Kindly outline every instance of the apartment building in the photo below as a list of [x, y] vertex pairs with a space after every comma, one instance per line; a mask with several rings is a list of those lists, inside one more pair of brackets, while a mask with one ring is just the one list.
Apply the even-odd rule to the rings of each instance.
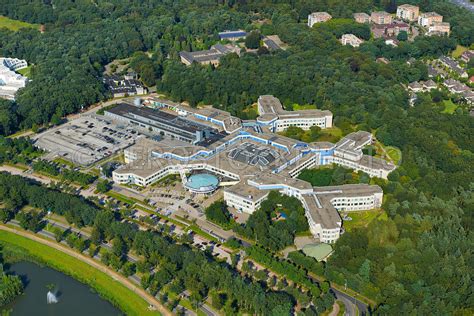
[[392, 15], [384, 11], [377, 11], [371, 13], [371, 22], [375, 24], [391, 24], [392, 22]]
[[406, 20], [404, 21], [414, 22], [418, 21], [419, 13], [420, 11], [418, 6], [416, 6], [408, 4], [404, 4], [397, 7], [397, 9], [396, 16], [401, 19]]
[[328, 21], [332, 19], [332, 17], [329, 13], [325, 12], [312, 12], [308, 17], [308, 26], [311, 27], [315, 24], [318, 23], [320, 23]]
[[423, 13], [419, 15], [418, 20], [418, 24], [419, 24], [424, 27], [428, 27], [433, 25], [434, 23], [438, 23], [443, 22], [443, 16], [435, 12], [426, 12], [428, 13]]
[[353, 15], [355, 22], [360, 23], [370, 23], [370, 16], [366, 13], [354, 13]]

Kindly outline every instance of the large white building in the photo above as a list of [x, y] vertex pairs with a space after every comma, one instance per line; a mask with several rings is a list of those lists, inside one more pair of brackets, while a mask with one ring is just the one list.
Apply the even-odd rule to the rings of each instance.
[[27, 67], [28, 66], [26, 61], [15, 58], [0, 58], [0, 97], [5, 99], [14, 100], [16, 92], [21, 88], [25, 87], [27, 83], [28, 79], [20, 74], [16, 73], [16, 71]]
[[286, 111], [278, 98], [271, 95], [264, 95], [259, 97], [258, 102], [258, 111], [260, 116], [257, 118], [257, 122], [263, 126], [268, 126], [274, 132], [281, 132], [291, 126], [295, 126], [307, 130], [313, 126], [317, 126], [323, 129], [332, 127], [333, 116], [331, 112], [326, 110], [316, 110]]
[[[342, 232], [342, 220], [338, 211], [366, 210], [380, 207], [383, 193], [378, 186], [354, 185], [318, 188], [305, 181], [295, 178], [303, 170], [321, 165], [336, 164], [367, 172], [371, 176], [385, 178], [396, 166], [381, 159], [364, 155], [361, 150], [373, 141], [371, 133], [365, 132], [351, 133], [336, 144], [325, 142], [306, 143], [285, 137], [268, 130], [258, 121], [240, 122], [240, 128], [233, 126], [225, 137], [207, 141], [202, 144], [193, 144], [166, 137], [159, 141], [146, 138], [139, 139], [135, 145], [125, 149], [125, 165], [113, 172], [113, 180], [118, 183], [147, 186], [171, 174], [179, 174], [185, 185], [189, 174], [211, 174], [218, 178], [218, 184], [224, 188], [224, 199], [228, 205], [240, 211], [251, 214], [258, 209], [271, 190], [276, 190], [299, 199], [303, 204], [312, 234], [322, 242], [330, 243], [335, 242]], [[201, 115], [209, 117], [206, 111], [200, 113], [200, 109], [188, 109], [182, 105], [177, 105], [173, 110], [189, 118]], [[272, 102], [261, 102], [262, 96], [258, 105], [266, 109], [282, 105], [271, 96]], [[209, 116], [222, 120], [228, 118], [222, 111]], [[210, 120], [200, 118], [206, 124], [217, 125]], [[166, 102], [156, 101], [161, 104]], [[267, 96], [262, 97], [268, 100]]]

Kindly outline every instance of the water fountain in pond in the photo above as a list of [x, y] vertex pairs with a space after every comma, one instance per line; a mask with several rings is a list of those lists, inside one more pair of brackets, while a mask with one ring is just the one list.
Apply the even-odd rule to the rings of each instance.
[[58, 303], [58, 300], [56, 296], [53, 292], [49, 291], [48, 290], [47, 297], [47, 303], [49, 304], [53, 304]]

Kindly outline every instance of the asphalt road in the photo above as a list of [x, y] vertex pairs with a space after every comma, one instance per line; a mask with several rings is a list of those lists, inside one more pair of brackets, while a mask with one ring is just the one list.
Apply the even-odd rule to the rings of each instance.
[[345, 307], [345, 315], [352, 316], [356, 316], [357, 314], [357, 308], [359, 311], [359, 315], [367, 315], [368, 313], [368, 307], [366, 304], [359, 300], [335, 289], [331, 287], [331, 291], [335, 294], [336, 298], [340, 300], [344, 303]]

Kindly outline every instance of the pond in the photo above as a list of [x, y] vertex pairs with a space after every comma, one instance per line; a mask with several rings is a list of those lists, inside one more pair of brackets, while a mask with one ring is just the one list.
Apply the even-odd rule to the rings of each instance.
[[[21, 276], [26, 283], [24, 294], [17, 297], [14, 302], [8, 305], [5, 309], [12, 309], [11, 315], [46, 315], [50, 316], [61, 315], [75, 316], [92, 315], [122, 315], [120, 311], [107, 301], [103, 299], [88, 286], [83, 284], [72, 278], [58, 271], [29, 262], [20, 262], [11, 265], [8, 271]], [[47, 296], [49, 289], [56, 294], [57, 303], [47, 304]]]

